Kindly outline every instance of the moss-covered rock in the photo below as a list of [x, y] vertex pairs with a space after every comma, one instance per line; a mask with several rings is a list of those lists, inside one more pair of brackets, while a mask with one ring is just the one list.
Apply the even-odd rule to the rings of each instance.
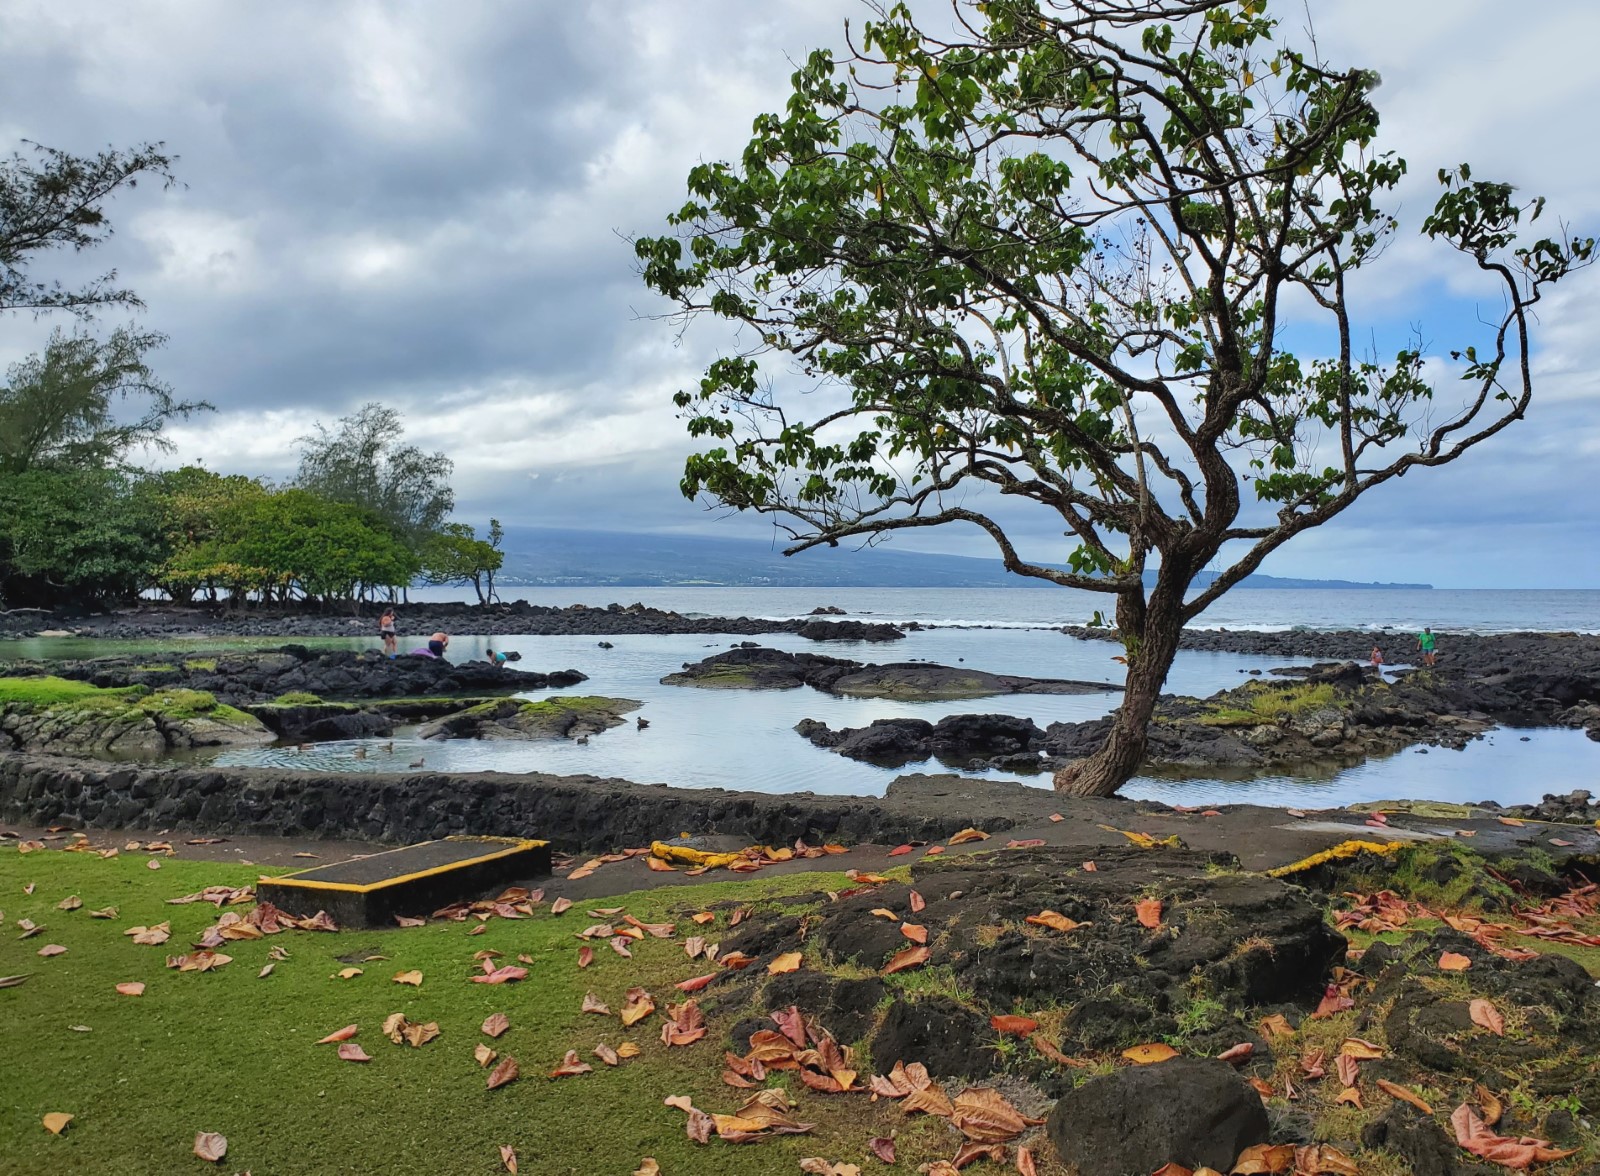
[[98, 755], [152, 755], [179, 748], [269, 743], [274, 737], [260, 721], [202, 691], [178, 688], [152, 690], [144, 685], [110, 688], [48, 676], [0, 679], [0, 734], [19, 750]]
[[516, 699], [498, 699], [477, 704], [423, 725], [417, 733], [424, 739], [469, 738], [505, 740], [585, 739], [622, 723], [623, 715], [643, 705], [635, 700], [588, 696], [557, 696], [535, 702]]

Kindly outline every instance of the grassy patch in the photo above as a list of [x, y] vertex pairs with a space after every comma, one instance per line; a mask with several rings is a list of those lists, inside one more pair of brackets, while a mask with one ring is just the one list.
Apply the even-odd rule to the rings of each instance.
[[273, 705], [290, 706], [313, 705], [321, 704], [322, 700], [319, 696], [313, 693], [304, 691], [290, 691], [277, 696], [273, 701]]
[[1295, 717], [1320, 709], [1335, 707], [1337, 703], [1334, 687], [1328, 683], [1298, 683], [1287, 685], [1271, 683], [1250, 683], [1225, 695], [1225, 700], [1209, 707], [1197, 720], [1203, 725], [1229, 727], [1274, 724], [1285, 718]]
[[193, 671], [215, 671], [218, 663], [216, 657], [198, 657], [184, 660], [184, 667]]
[[[741, 1096], [719, 1082], [730, 1015], [715, 1017], [705, 1041], [671, 1050], [659, 1042], [657, 1016], [624, 1033], [617, 1018], [580, 1014], [582, 995], [591, 990], [617, 1010], [629, 986], [645, 985], [662, 1008], [678, 997], [671, 985], [704, 969], [682, 955], [681, 936], [724, 936], [733, 905], [846, 886], [841, 874], [801, 874], [673, 888], [584, 903], [565, 915], [490, 921], [482, 935], [468, 935], [471, 924], [436, 923], [419, 929], [286, 934], [227, 946], [234, 962], [209, 974], [165, 969], [166, 954], [183, 951], [219, 914], [208, 905], [169, 906], [163, 900], [213, 884], [250, 882], [257, 869], [168, 859], [157, 872], [133, 854], [109, 860], [50, 851], [24, 855], [0, 846], [0, 895], [8, 930], [0, 939], [0, 975], [33, 973], [21, 987], [0, 989], [0, 1153], [7, 1173], [105, 1172], [164, 1174], [201, 1168], [189, 1152], [196, 1131], [220, 1131], [231, 1144], [222, 1170], [297, 1173], [461, 1173], [497, 1171], [500, 1144], [515, 1146], [525, 1173], [631, 1173], [644, 1156], [654, 1156], [667, 1174], [796, 1172], [801, 1156], [821, 1155], [866, 1165], [866, 1139], [895, 1130], [906, 1170], [954, 1151], [946, 1125], [906, 1117], [891, 1103], [816, 1094], [792, 1084], [798, 1116], [818, 1124], [815, 1133], [737, 1147], [716, 1141], [702, 1148], [685, 1138], [683, 1113], [661, 1105], [667, 1095], [687, 1094], [708, 1111], [731, 1113]], [[577, 932], [594, 920], [585, 910], [621, 905], [643, 921], [678, 919], [680, 940], [643, 939], [625, 960], [601, 945], [589, 970], [576, 968]], [[530, 956], [528, 980], [504, 987], [473, 984], [474, 951]], [[502, 1090], [488, 1091], [472, 1050], [480, 1041], [519, 1060], [523, 1077]], [[379, 1028], [393, 1012], [440, 1025], [441, 1036], [420, 1049], [391, 1045]], [[315, 1039], [354, 1022], [371, 1064], [347, 1064]], [[597, 1043], [637, 1042], [643, 1055], [612, 1070], [590, 1055]], [[171, 920], [172, 940], [164, 946], [134, 946], [125, 928]], [[597, 1072], [556, 1081], [545, 1076], [573, 1048]], [[485, 1016], [505, 1011], [513, 1028], [493, 1043], [477, 1029]], [[60, 1138], [46, 1134], [39, 1120], [53, 1110], [76, 1116]], [[37, 938], [17, 940], [12, 924], [25, 916], [46, 927]], [[275, 945], [290, 953], [266, 979], [257, 975]], [[396, 985], [390, 977], [409, 968], [423, 971], [421, 988]], [[704, 908], [719, 912], [716, 924], [698, 929], [686, 917]], [[141, 997], [119, 996], [114, 985], [130, 980], [148, 985]], [[333, 978], [348, 959], [365, 972], [351, 981]], [[89, 910], [118, 906], [116, 919], [90, 920]], [[40, 945], [66, 945], [64, 956], [38, 958]], [[71, 894], [83, 907], [67, 912], [56, 907]], [[933, 983], [906, 975], [907, 989]]]
[[65, 704], [93, 703], [115, 698], [119, 705], [148, 692], [147, 687], [131, 687], [112, 689], [102, 689], [85, 682], [50, 676], [0, 678], [0, 704], [19, 703], [35, 707], [47, 708]]

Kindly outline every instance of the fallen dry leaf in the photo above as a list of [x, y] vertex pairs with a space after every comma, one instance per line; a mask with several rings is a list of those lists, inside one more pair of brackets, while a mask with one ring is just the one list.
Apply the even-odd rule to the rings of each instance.
[[90, 918], [99, 919], [114, 919], [118, 917], [119, 909], [115, 906], [110, 906], [88, 912]]
[[1143, 1044], [1123, 1050], [1121, 1056], [1137, 1064], [1155, 1064], [1179, 1056], [1179, 1051], [1167, 1044], [1158, 1042]]
[[881, 975], [887, 975], [926, 964], [931, 956], [926, 946], [914, 946], [900, 951], [894, 954], [882, 970]]
[[1439, 969], [1445, 971], [1465, 971], [1471, 967], [1472, 961], [1467, 957], [1458, 953], [1450, 952], [1444, 952], [1438, 962]]
[[1037, 1176], [1037, 1171], [1031, 1148], [1021, 1145], [1017, 1150], [1015, 1162], [1016, 1169], [1020, 1176]]
[[498, 1056], [497, 1052], [483, 1043], [477, 1043], [474, 1049], [474, 1057], [480, 1068], [487, 1068]]
[[991, 1017], [991, 1027], [1000, 1033], [1021, 1036], [1027, 1036], [1033, 1033], [1038, 1027], [1038, 1021], [1027, 1017], [1016, 1015], [996, 1015]]
[[1231, 1172], [1234, 1176], [1261, 1176], [1268, 1173], [1274, 1176], [1291, 1171], [1295, 1158], [1295, 1144], [1259, 1144], [1247, 1148], [1241, 1153]]
[[423, 973], [418, 970], [408, 970], [396, 974], [393, 978], [394, 983], [420, 987], [423, 980]]
[[403, 1031], [403, 1037], [410, 1046], [418, 1048], [441, 1035], [437, 1022], [431, 1022], [420, 1024], [408, 1022]]
[[1515, 818], [1501, 816], [1496, 818], [1498, 822], [1504, 825], [1515, 827], [1522, 827], [1526, 824], [1523, 820]]
[[1254, 1044], [1250, 1042], [1243, 1042], [1234, 1045], [1216, 1056], [1221, 1060], [1237, 1065], [1251, 1057], [1254, 1051]]
[[1295, 1030], [1282, 1014], [1273, 1014], [1259, 1021], [1259, 1028], [1267, 1039], [1294, 1036]]
[[492, 1038], [497, 1038], [507, 1031], [509, 1027], [509, 1021], [507, 1015], [502, 1012], [497, 1012], [486, 1018], [480, 1027], [481, 1031]]
[[989, 839], [990, 835], [975, 828], [969, 827], [951, 836], [948, 840], [948, 845], [955, 845]]
[[70, 895], [57, 904], [57, 909], [64, 911], [72, 911], [81, 908], [83, 904], [81, 898], [75, 895]]
[[640, 986], [628, 990], [625, 1004], [619, 1013], [624, 1029], [632, 1026], [655, 1011], [655, 1005], [649, 993]]
[[366, 1063], [372, 1060], [360, 1045], [353, 1042], [345, 1042], [338, 1045], [337, 1055], [342, 1060], [359, 1063]]
[[142, 996], [146, 987], [143, 982], [124, 982], [116, 984], [115, 989], [119, 994], [130, 996]]
[[273, 973], [275, 969], [275, 963], [266, 963], [258, 973], [258, 978], [265, 978]]
[[583, 1000], [580, 1012], [603, 1015], [610, 1015], [610, 1008], [592, 992], [587, 992]]
[[924, 945], [927, 941], [927, 930], [925, 926], [908, 923], [901, 923], [900, 930], [903, 936], [914, 943]]
[[1146, 898], [1136, 903], [1136, 916], [1139, 923], [1146, 928], [1155, 929], [1161, 925], [1162, 917], [1162, 901], [1158, 898]]
[[771, 975], [794, 972], [801, 967], [803, 956], [801, 952], [789, 952], [778, 955], [769, 965], [767, 971]]
[[1514, 1138], [1497, 1135], [1480, 1119], [1470, 1105], [1463, 1103], [1451, 1114], [1451, 1123], [1459, 1146], [1470, 1153], [1512, 1169], [1526, 1169], [1534, 1164], [1554, 1162], [1577, 1154], [1577, 1149], [1555, 1149], [1546, 1141], [1530, 1137]]
[[1341, 1084], [1347, 1087], [1354, 1087], [1357, 1083], [1361, 1061], [1356, 1057], [1349, 1054], [1341, 1053], [1336, 1060], [1336, 1068]]
[[1340, 1055], [1360, 1060], [1367, 1060], [1380, 1059], [1386, 1056], [1386, 1051], [1383, 1047], [1364, 1039], [1351, 1037], [1344, 1040], [1340, 1048]]
[[1504, 1035], [1504, 1018], [1494, 1004], [1486, 999], [1478, 998], [1471, 1001], [1469, 1007], [1471, 1021], [1499, 1037]]
[[363, 974], [363, 969], [351, 966], [340, 970], [337, 974], [338, 978], [346, 980], [352, 979]]
[[568, 1050], [564, 1056], [562, 1063], [555, 1069], [550, 1072], [550, 1078], [558, 1078], [592, 1072], [592, 1067], [586, 1063], [582, 1062], [575, 1050]]
[[718, 973], [710, 973], [700, 976], [691, 978], [678, 983], [674, 986], [680, 991], [687, 993], [699, 991], [708, 985], [711, 981], [715, 979]]
[[613, 1067], [620, 1064], [620, 1058], [616, 1051], [604, 1043], [599, 1043], [592, 1053], [607, 1065]]
[[633, 1042], [625, 1041], [620, 1043], [616, 1048], [616, 1052], [619, 1058], [623, 1059], [627, 1059], [639, 1056], [640, 1052], [640, 1047]]
[[1296, 1147], [1293, 1168], [1294, 1176], [1360, 1176], [1360, 1169], [1349, 1156], [1334, 1146], [1327, 1144], [1315, 1144]]
[[640, 1167], [633, 1172], [631, 1176], [661, 1176], [661, 1170], [656, 1160], [650, 1157], [646, 1157], [641, 1162]]
[[1500, 1099], [1486, 1087], [1480, 1083], [1474, 1085], [1475, 1095], [1483, 1109], [1483, 1119], [1486, 1125], [1492, 1127], [1497, 1124], [1503, 1113], [1503, 1105]]
[[515, 1176], [519, 1169], [517, 1153], [511, 1145], [500, 1145], [500, 1151], [502, 1164], [505, 1170]]
[[1069, 932], [1087, 924], [1077, 922], [1053, 910], [1043, 910], [1039, 914], [1026, 916], [1024, 921], [1028, 924], [1042, 926], [1061, 932]]
[[869, 1140], [869, 1148], [878, 1159], [885, 1164], [892, 1165], [896, 1163], [896, 1154], [894, 1141], [892, 1138], [879, 1136]]
[[22, 975], [0, 976], [0, 989], [17, 987], [25, 983], [30, 978], [31, 974], [20, 974]]
[[59, 1135], [74, 1118], [73, 1114], [60, 1112], [52, 1112], [44, 1115], [42, 1121], [43, 1127], [53, 1135]]
[[487, 1079], [487, 1089], [494, 1090], [516, 1080], [519, 1076], [518, 1064], [514, 1058], [506, 1057], [492, 1070]]
[[1336, 1104], [1344, 1104], [1351, 1105], [1359, 1109], [1364, 1107], [1359, 1089], [1351, 1085], [1343, 1089], [1339, 1095], [1334, 1100]]
[[925, 908], [926, 902], [923, 896], [916, 890], [913, 889], [909, 891], [909, 905], [912, 913], [919, 913]]
[[219, 1162], [225, 1157], [227, 1149], [227, 1139], [219, 1133], [201, 1132], [196, 1135], [193, 1147], [193, 1153], [204, 1161]]
[[1387, 1080], [1380, 1079], [1375, 1083], [1383, 1092], [1398, 1100], [1405, 1102], [1430, 1116], [1434, 1113], [1433, 1108], [1410, 1089]]
[[357, 1024], [351, 1024], [333, 1032], [323, 1038], [317, 1040], [314, 1044], [323, 1044], [343, 1042], [355, 1037], [359, 1032]]
[[[1029, 1126], [1037, 1125], [1043, 1121], [1026, 1118], [997, 1091], [991, 1088], [970, 1088], [960, 1093], [952, 1102], [953, 1112], [951, 1123], [970, 1140], [982, 1144], [993, 1144], [1008, 1141], [1019, 1135]], [[954, 1160], [959, 1167], [965, 1166]]]
[[68, 950], [66, 947], [58, 944], [47, 944], [39, 949], [36, 954], [42, 957], [49, 958], [65, 954]]
[[690, 999], [680, 1006], [669, 1006], [667, 1010], [668, 1021], [662, 1025], [661, 1040], [668, 1046], [687, 1046], [703, 1038], [707, 1031], [696, 1000]]

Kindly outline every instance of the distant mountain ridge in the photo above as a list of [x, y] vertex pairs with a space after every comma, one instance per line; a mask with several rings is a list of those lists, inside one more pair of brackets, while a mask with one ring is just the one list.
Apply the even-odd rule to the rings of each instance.
[[[1006, 573], [999, 560], [906, 551], [887, 548], [821, 547], [789, 558], [762, 542], [737, 538], [507, 526], [504, 544], [505, 563], [496, 581], [505, 586], [608, 586], [865, 587], [1046, 587], [1050, 585]], [[1431, 589], [1432, 585], [1282, 578], [1256, 574], [1243, 579], [1239, 588]], [[1216, 577], [1203, 572], [1196, 582], [1203, 587]]]

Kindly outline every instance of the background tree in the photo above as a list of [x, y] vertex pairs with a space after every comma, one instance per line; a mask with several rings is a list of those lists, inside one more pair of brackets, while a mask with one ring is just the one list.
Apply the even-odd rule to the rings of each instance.
[[21, 607], [91, 606], [132, 597], [144, 587], [163, 550], [153, 515], [143, 508], [130, 477], [120, 470], [92, 468], [39, 469], [0, 478], [0, 593], [9, 604]]
[[497, 520], [491, 518], [488, 542], [478, 539], [472, 525], [457, 523], [444, 523], [425, 543], [421, 558], [421, 578], [431, 585], [473, 585], [480, 605], [490, 603], [494, 598], [493, 575], [503, 565], [503, 554], [498, 548], [504, 532]]
[[[53, 333], [42, 355], [33, 355], [10, 367], [0, 394], [0, 476], [21, 473], [38, 466], [103, 468], [121, 464], [130, 450], [140, 445], [170, 449], [161, 431], [170, 420], [213, 407], [207, 403], [176, 400], [170, 387], [155, 378], [144, 357], [165, 341], [164, 336], [121, 328], [102, 341], [82, 334]], [[144, 402], [131, 416], [126, 413], [127, 403], [136, 400]]]
[[[954, 5], [954, 35], [924, 32], [904, 5], [876, 9], [845, 63], [818, 51], [796, 73], [785, 113], [762, 115], [739, 162], [695, 167], [672, 234], [636, 242], [645, 281], [693, 316], [709, 313], [743, 325], [744, 351], [714, 361], [697, 389], [677, 394], [691, 433], [713, 446], [687, 461], [684, 494], [776, 516], [795, 539], [789, 550], [959, 521], [984, 530], [1011, 572], [1110, 596], [1127, 654], [1126, 693], [1103, 746], [1057, 775], [1057, 787], [1088, 795], [1113, 793], [1142, 762], [1149, 719], [1185, 625], [1293, 536], [1331, 520], [1365, 493], [1409, 471], [1449, 463], [1523, 416], [1532, 398], [1530, 312], [1549, 285], [1592, 258], [1593, 239], [1523, 237], [1544, 206], [1459, 168], [1438, 173], [1443, 192], [1421, 230], [1474, 262], [1503, 312], [1458, 350], [1460, 393], [1438, 394], [1419, 348], [1401, 348], [1387, 363], [1361, 356], [1353, 275], [1377, 261], [1398, 224], [1381, 202], [1405, 174], [1405, 162], [1377, 149], [1376, 74], [1323, 62], [1309, 38], [1285, 43], [1263, 0], [992, 0]], [[1069, 541], [1043, 561], [1024, 559], [993, 508], [1009, 498], [1051, 511]], [[793, 364], [784, 387], [767, 384], [759, 362], [773, 355]], [[1284, 348], [1289, 317], [1312, 347], [1304, 358]], [[1196, 574], [1216, 563], [1216, 581], [1192, 593]]]
[[297, 593], [315, 602], [356, 601], [367, 591], [411, 583], [420, 568], [414, 555], [376, 514], [351, 504], [335, 501], [299, 488], [290, 488], [241, 504], [233, 521], [233, 538], [217, 548], [217, 563], [250, 570], [263, 581], [263, 591], [288, 598]]
[[455, 498], [448, 481], [454, 465], [443, 452], [426, 453], [416, 446], [400, 443], [405, 427], [398, 411], [370, 402], [353, 415], [341, 418], [334, 430], [318, 424], [315, 434], [301, 439], [302, 453], [295, 485], [329, 499], [362, 507], [379, 517], [418, 555], [427, 541], [451, 513]]

